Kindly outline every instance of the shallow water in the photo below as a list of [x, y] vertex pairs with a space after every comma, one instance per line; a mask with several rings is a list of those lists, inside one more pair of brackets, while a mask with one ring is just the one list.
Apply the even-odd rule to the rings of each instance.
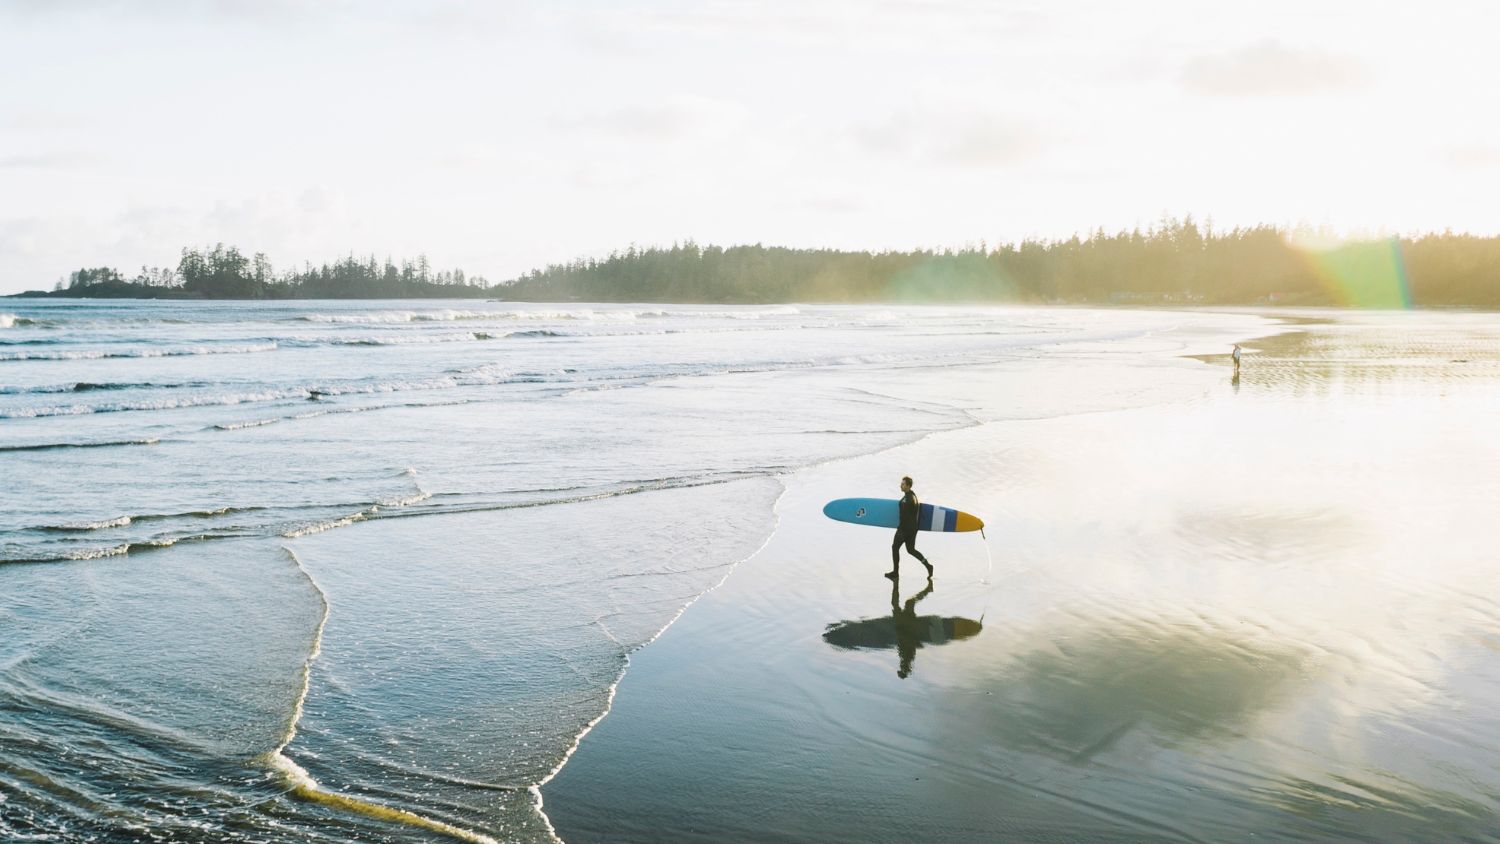
[[[1164, 367], [1159, 378], [1119, 379], [1117, 362], [1220, 349], [1224, 338], [1266, 333], [1269, 321], [1249, 315], [1029, 309], [788, 307], [537, 306], [533, 304], [15, 302], [0, 313], [0, 564], [0, 837], [18, 840], [326, 841], [549, 840], [539, 789], [568, 757], [578, 736], [605, 712], [628, 657], [768, 539], [785, 482], [799, 471], [989, 419], [1049, 418], [1060, 401], [1097, 411], [1183, 400], [1201, 391], [1191, 361]], [[973, 372], [998, 365], [1014, 375], [1000, 390], [976, 390]]]
[[[1500, 567], [1491, 526], [1500, 507], [1500, 319], [1472, 314], [1314, 314], [1301, 332], [1250, 342], [1238, 380], [1220, 351], [1198, 361], [1100, 353], [1069, 359], [1049, 416], [987, 411], [985, 423], [795, 476], [779, 505], [780, 524], [769, 544], [634, 660], [610, 714], [544, 792], [557, 829], [569, 841], [995, 841], [1491, 841], [1500, 825]], [[919, 545], [938, 567], [932, 592], [910, 559], [895, 592], [887, 579], [889, 533], [828, 522], [819, 511], [827, 499], [889, 488], [909, 473], [926, 499], [984, 515], [989, 538], [924, 534]], [[969, 390], [1017, 395], [1035, 383], [1034, 367], [1000, 363], [967, 370]], [[1151, 385], [1176, 397], [1142, 394], [1132, 407], [1097, 408], [1101, 385]]]

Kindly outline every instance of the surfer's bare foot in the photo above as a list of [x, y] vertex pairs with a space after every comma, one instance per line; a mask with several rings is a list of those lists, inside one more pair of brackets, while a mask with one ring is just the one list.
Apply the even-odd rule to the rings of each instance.
[[898, 578], [898, 572], [894, 570], [893, 571], [885, 572], [883, 576], [890, 579], [895, 580]]

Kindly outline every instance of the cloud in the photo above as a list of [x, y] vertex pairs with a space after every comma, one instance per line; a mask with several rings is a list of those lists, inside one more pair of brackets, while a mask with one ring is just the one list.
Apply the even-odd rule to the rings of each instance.
[[1484, 144], [1468, 144], [1446, 148], [1439, 155], [1439, 160], [1447, 166], [1457, 170], [1476, 170], [1500, 168], [1500, 146]]
[[1266, 97], [1302, 95], [1363, 87], [1370, 81], [1368, 69], [1355, 57], [1310, 49], [1289, 47], [1268, 39], [1250, 46], [1218, 54], [1200, 56], [1188, 61], [1179, 80], [1185, 89], [1197, 95], [1231, 97]]
[[150, 3], [140, 3], [129, 0], [10, 0], [0, 6], [0, 14], [7, 13], [18, 18], [44, 19], [50, 17], [117, 15], [128, 17], [150, 16], [160, 19], [192, 18], [203, 19], [261, 20], [266, 21], [298, 17], [339, 7], [351, 7], [345, 0], [327, 0], [321, 3], [308, 3], [295, 0], [156, 0]]
[[283, 191], [253, 195], [233, 201], [219, 201], [203, 213], [184, 242], [223, 241], [259, 250], [304, 253], [324, 251], [341, 246], [351, 235], [362, 231], [361, 221], [350, 213], [349, 204], [341, 193], [315, 185], [294, 195]]
[[48, 287], [60, 275], [80, 266], [109, 265], [128, 272], [142, 265], [175, 265], [180, 248], [221, 242], [237, 245], [248, 253], [263, 251], [279, 261], [295, 262], [305, 258], [322, 260], [356, 248], [374, 251], [393, 247], [392, 238], [373, 235], [361, 215], [353, 214], [350, 201], [340, 191], [314, 185], [300, 191], [267, 192], [205, 206], [185, 204], [130, 205], [109, 213], [96, 208], [74, 214], [0, 219], [0, 293]]
[[113, 256], [108, 254], [94, 222], [77, 216], [59, 217], [33, 216], [0, 220], [0, 292], [17, 292], [28, 289], [46, 289], [60, 276], [77, 267], [114, 263]]
[[847, 194], [825, 194], [812, 194], [802, 198], [780, 202], [777, 207], [798, 210], [809, 211], [820, 215], [831, 214], [850, 214], [868, 210], [869, 204], [861, 198]]
[[801, 3], [782, 0], [694, 0], [690, 2], [669, 2], [589, 9], [586, 23], [615, 33], [667, 37], [753, 39], [796, 45], [845, 45], [852, 41], [873, 49], [926, 49], [929, 44], [942, 43], [945, 49], [993, 49], [998, 38], [1033, 37], [1055, 27], [1065, 18], [1044, 8], [979, 0], [827, 0], [817, 3]]
[[944, 111], [898, 112], [884, 122], [856, 127], [854, 134], [857, 142], [867, 150], [876, 154], [965, 169], [989, 169], [1009, 167], [1038, 157], [1046, 148], [1050, 133], [1036, 122], [998, 115], [969, 115], [958, 109]]
[[990, 118], [976, 121], [962, 127], [943, 151], [944, 157], [952, 163], [964, 167], [983, 168], [1008, 166], [1033, 157], [1044, 148], [1042, 134], [1032, 125], [1015, 121]]
[[45, 152], [0, 155], [0, 170], [73, 169], [99, 163], [102, 159], [96, 154], [80, 151], [57, 150]]
[[681, 96], [658, 102], [632, 104], [588, 115], [575, 115], [558, 118], [554, 123], [562, 129], [655, 140], [722, 135], [742, 125], [748, 118], [746, 110], [736, 103], [699, 97]]

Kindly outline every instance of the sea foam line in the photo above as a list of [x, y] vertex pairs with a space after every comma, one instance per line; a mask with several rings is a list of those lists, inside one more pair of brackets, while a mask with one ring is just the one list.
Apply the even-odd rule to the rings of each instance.
[[93, 522], [86, 522], [52, 526], [49, 530], [66, 531], [88, 531], [127, 526], [132, 523], [132, 518], [128, 516], [121, 517]]
[[422, 502], [431, 498], [432, 494], [419, 488], [417, 492], [408, 496], [382, 500], [377, 503], [376, 507], [403, 507]]
[[353, 524], [366, 518], [367, 511], [362, 511], [337, 519], [324, 522], [310, 524], [285, 532], [280, 535], [284, 538], [298, 538]]
[[451, 376], [415, 381], [402, 381], [336, 386], [318, 386], [270, 389], [257, 392], [201, 395], [161, 399], [104, 403], [24, 407], [0, 411], [0, 418], [39, 418], [122, 412], [153, 411], [260, 403], [299, 399], [309, 399], [317, 396], [374, 395], [414, 391], [444, 390], [467, 386], [486, 386], [487, 382], [473, 378], [474, 384], [462, 383]]
[[[762, 543], [750, 554], [728, 566], [722, 577], [686, 603], [653, 635], [647, 640], [624, 650], [623, 662], [617, 675], [609, 687], [604, 707], [601, 712], [577, 733], [559, 761], [542, 779], [528, 789], [532, 795], [535, 809], [555, 842], [562, 842], [545, 811], [541, 789], [558, 775], [580, 746], [583, 740], [611, 711], [619, 686], [629, 670], [632, 654], [655, 642], [698, 601], [724, 584], [732, 573], [741, 565], [753, 559], [765, 549], [774, 537], [780, 520], [779, 506], [788, 489], [787, 485], [778, 478], [773, 478], [782, 488], [772, 506], [773, 524]], [[618, 644], [618, 640], [603, 624], [595, 620], [604, 634]]]
[[506, 310], [484, 311], [446, 309], [434, 311], [383, 311], [359, 313], [313, 313], [294, 318], [302, 321], [326, 324], [394, 324], [416, 322], [442, 322], [462, 320], [524, 320], [549, 321], [628, 322], [643, 319], [666, 318], [696, 318], [705, 319], [724, 318], [750, 320], [799, 315], [801, 311], [792, 305], [751, 311], [695, 311], [656, 309], [634, 310], [596, 310], [591, 308], [571, 310]]
[[319, 599], [321, 612], [313, 634], [311, 646], [301, 669], [300, 686], [281, 743], [263, 757], [267, 767], [282, 776], [291, 794], [306, 800], [380, 820], [408, 825], [478, 844], [498, 844], [497, 840], [489, 836], [404, 810], [325, 789], [304, 769], [284, 753], [295, 737], [309, 691], [312, 666], [320, 654], [324, 632], [331, 612], [331, 606], [326, 593], [294, 552], [283, 545], [283, 549], [306, 579]]
[[140, 348], [116, 351], [98, 350], [0, 352], [0, 361], [73, 360], [86, 360], [116, 358], [143, 358], [230, 354], [243, 354], [272, 351], [279, 347], [276, 342], [234, 346], [201, 346], [160, 348]]
[[[329, 521], [307, 524], [281, 534], [283, 538], [298, 538], [353, 524], [364, 520], [379, 513], [383, 508], [400, 508], [425, 501], [433, 495], [417, 486], [415, 492], [410, 495], [378, 500], [372, 505], [353, 514]], [[408, 472], [402, 472], [403, 476]]]
[[58, 449], [87, 448], [139, 445], [156, 445], [162, 441], [158, 438], [147, 438], [134, 440], [68, 442], [59, 442], [6, 446], [0, 446], [0, 452], [23, 451], [38, 451]]

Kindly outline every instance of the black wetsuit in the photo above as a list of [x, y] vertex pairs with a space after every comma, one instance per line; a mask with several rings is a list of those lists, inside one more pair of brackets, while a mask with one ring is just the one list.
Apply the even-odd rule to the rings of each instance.
[[930, 568], [925, 556], [918, 552], [915, 546], [920, 510], [920, 505], [913, 491], [907, 491], [900, 500], [899, 509], [899, 525], [892, 545], [893, 569], [899, 568], [899, 550], [904, 545], [908, 553]]

